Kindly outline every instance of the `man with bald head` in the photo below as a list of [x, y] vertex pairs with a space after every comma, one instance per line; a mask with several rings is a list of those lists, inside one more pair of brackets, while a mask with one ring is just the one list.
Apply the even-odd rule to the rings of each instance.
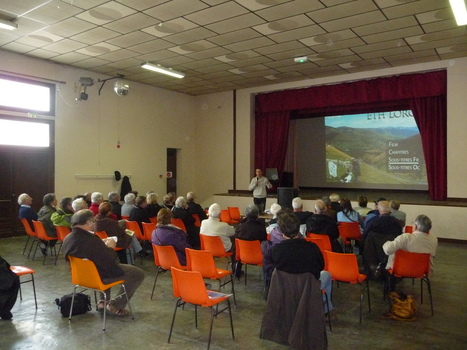
[[364, 260], [365, 272], [371, 276], [369, 277], [379, 277], [384, 271], [388, 258], [382, 248], [383, 244], [387, 241], [392, 241], [398, 236], [402, 234], [402, 227], [397, 218], [391, 216], [391, 210], [390, 203], [385, 200], [377, 202], [377, 207], [379, 214], [379, 216], [372, 219], [368, 226], [365, 227], [363, 236], [364, 242], [363, 254]]

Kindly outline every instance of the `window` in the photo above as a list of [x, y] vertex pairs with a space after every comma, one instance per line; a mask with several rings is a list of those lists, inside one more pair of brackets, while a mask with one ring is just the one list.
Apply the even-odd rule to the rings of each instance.
[[54, 116], [55, 112], [55, 86], [51, 84], [14, 77], [0, 76], [0, 109], [14, 111], [36, 113], [49, 116]]
[[0, 145], [19, 146], [44, 147], [49, 147], [50, 143], [50, 127], [48, 123], [29, 122], [0, 119]]

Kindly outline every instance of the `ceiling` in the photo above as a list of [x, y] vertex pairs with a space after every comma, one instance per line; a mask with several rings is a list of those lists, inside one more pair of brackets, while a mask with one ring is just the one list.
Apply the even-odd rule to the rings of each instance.
[[[192, 95], [197, 95], [263, 85], [350, 73], [467, 56], [467, 29], [456, 25], [448, 0], [192, 0], [10, 0], [0, 0], [0, 18], [14, 21], [19, 25], [16, 31], [0, 30], [0, 49], [112, 76], [123, 74], [126, 79]], [[178, 79], [143, 70], [140, 66], [145, 60], [185, 73], [185, 78]], [[294, 63], [294, 57], [308, 56], [308, 63]]]

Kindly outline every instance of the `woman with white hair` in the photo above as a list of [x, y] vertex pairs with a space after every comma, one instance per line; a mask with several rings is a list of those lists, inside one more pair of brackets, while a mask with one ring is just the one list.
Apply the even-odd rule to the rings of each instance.
[[269, 211], [273, 216], [273, 218], [269, 221], [268, 226], [266, 229], [267, 233], [271, 233], [272, 230], [276, 227], [277, 227], [277, 214], [282, 208], [279, 204], [275, 203], [273, 204], [272, 204]]
[[200, 239], [199, 234], [200, 232], [199, 227], [195, 226], [195, 219], [189, 212], [187, 203], [186, 199], [182, 196], [181, 196], [176, 199], [174, 207], [172, 209], [174, 219], [175, 218], [182, 219], [187, 231], [188, 239], [188, 243], [196, 249], [200, 249]]
[[122, 217], [129, 217], [130, 213], [134, 206], [136, 197], [134, 193], [129, 193], [125, 195], [124, 200], [124, 204], [122, 205], [121, 212]]
[[158, 204], [158, 196], [157, 194], [153, 192], [148, 192], [146, 198], [147, 202], [147, 206], [146, 209], [150, 218], [156, 217], [160, 209], [164, 208]]

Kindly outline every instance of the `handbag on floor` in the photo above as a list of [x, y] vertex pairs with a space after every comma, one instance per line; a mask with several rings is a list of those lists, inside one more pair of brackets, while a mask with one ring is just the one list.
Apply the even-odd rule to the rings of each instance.
[[402, 293], [392, 292], [388, 295], [391, 301], [391, 307], [390, 311], [389, 316], [393, 319], [401, 321], [412, 321], [416, 319], [417, 308], [417, 304], [412, 295], [406, 295]]
[[[90, 297], [83, 293], [76, 293], [74, 300], [73, 307], [72, 315], [82, 314], [92, 310]], [[73, 294], [67, 294], [59, 299], [55, 299], [55, 303], [56, 303], [63, 317], [69, 317], [70, 310], [72, 298]]]

